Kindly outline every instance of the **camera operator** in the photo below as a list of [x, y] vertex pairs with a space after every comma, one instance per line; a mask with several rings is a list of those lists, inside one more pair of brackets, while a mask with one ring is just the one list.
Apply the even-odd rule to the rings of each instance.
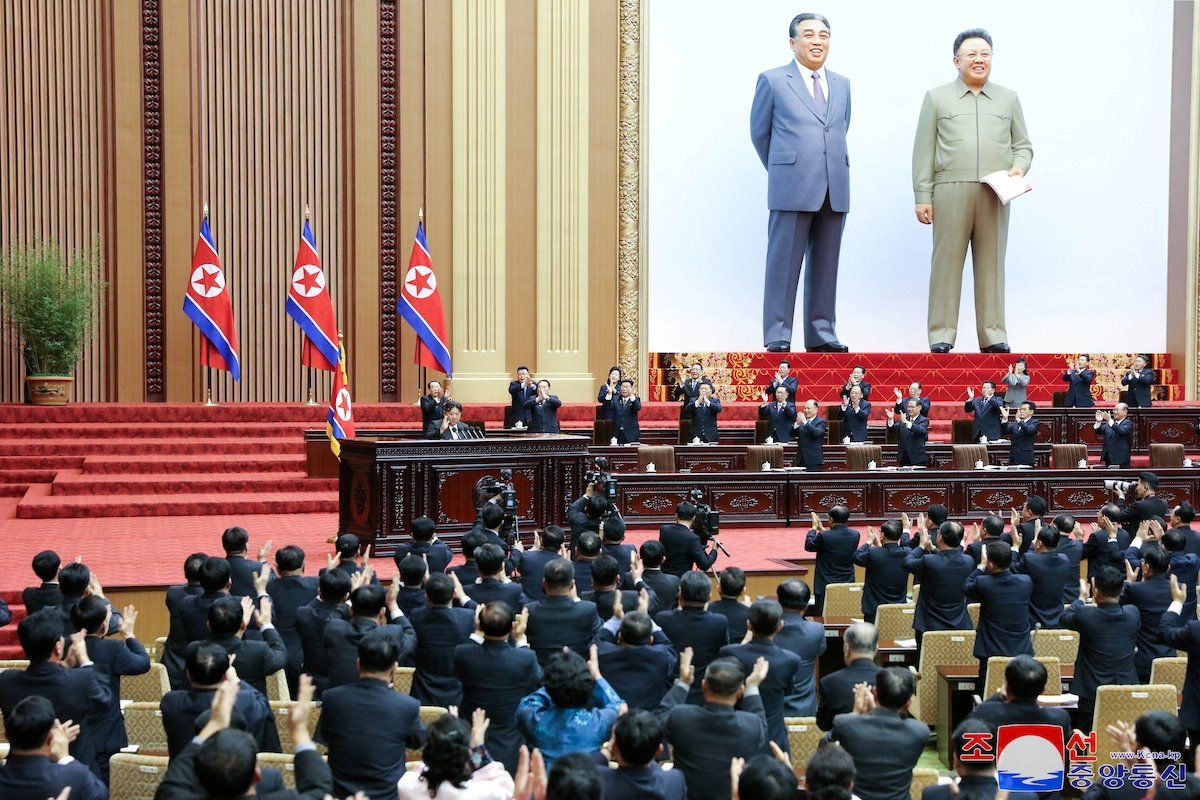
[[1140, 524], [1144, 521], [1156, 519], [1164, 525], [1168, 517], [1168, 507], [1165, 501], [1157, 496], [1158, 478], [1154, 472], [1141, 472], [1137, 482], [1125, 492], [1125, 497], [1115, 504], [1121, 508], [1121, 515], [1117, 521], [1130, 532], [1136, 533]]
[[587, 530], [599, 534], [601, 521], [609, 506], [608, 501], [601, 491], [597, 489], [593, 483], [589, 483], [584, 495], [576, 500], [567, 508], [567, 519], [571, 533], [570, 547], [573, 552], [577, 546], [578, 536]]
[[718, 551], [715, 546], [711, 551], [706, 551], [700, 537], [692, 530], [698, 508], [692, 503], [685, 500], [677, 506], [675, 523], [660, 526], [659, 539], [666, 551], [662, 568], [665, 573], [680, 576], [692, 569], [693, 565], [701, 571], [708, 570], [717, 559]]
[[499, 546], [504, 552], [505, 556], [504, 565], [506, 573], [510, 574], [519, 567], [520, 561], [523, 551], [523, 546], [518, 537], [512, 537], [514, 542], [510, 545], [502, 531], [505, 525], [505, 512], [499, 504], [489, 502], [484, 505], [480, 511], [479, 523], [486, 543]]
[[616, 560], [622, 581], [626, 583], [627, 588], [632, 588], [629, 578], [633, 556], [637, 550], [633, 545], [624, 543], [626, 531], [626, 522], [618, 515], [614, 513], [602, 518], [601, 525], [602, 552]]

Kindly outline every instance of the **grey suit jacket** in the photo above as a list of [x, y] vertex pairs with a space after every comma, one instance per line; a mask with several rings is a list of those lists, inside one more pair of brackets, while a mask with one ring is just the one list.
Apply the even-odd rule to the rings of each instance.
[[826, 69], [827, 105], [825, 112], [820, 112], [795, 60], [783, 66], [763, 72], [758, 77], [750, 118], [752, 141], [761, 161], [768, 171], [768, 208], [773, 211], [819, 212], [827, 195], [833, 212], [849, 211], [849, 163], [846, 136], [851, 114], [850, 85], [848, 79]]

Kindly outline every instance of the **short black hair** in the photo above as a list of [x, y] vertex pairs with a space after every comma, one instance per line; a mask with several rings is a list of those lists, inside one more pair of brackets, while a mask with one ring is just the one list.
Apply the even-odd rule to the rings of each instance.
[[542, 378], [544, 379], [539, 379], [537, 382], [537, 386], [539, 386], [539, 388], [542, 383], [544, 383], [549, 387], [551, 386], [551, 382], [547, 379]]
[[807, 608], [811, 594], [811, 590], [803, 581], [796, 579], [788, 579], [779, 584], [776, 595], [779, 603], [784, 609], [803, 611]]
[[241, 598], [229, 596], [216, 599], [208, 609], [207, 618], [208, 626], [214, 638], [236, 634], [241, 628], [243, 617]]
[[227, 555], [239, 553], [246, 550], [249, 542], [249, 533], [244, 529], [237, 526], [233, 526], [224, 531], [221, 538], [222, 547]]
[[81, 596], [90, 584], [91, 580], [91, 573], [87, 565], [82, 563], [72, 562], [62, 567], [58, 575], [60, 592], [66, 597]]
[[650, 568], [660, 568], [665, 557], [665, 548], [659, 540], [655, 539], [649, 539], [642, 543], [639, 549], [640, 557], [645, 567]]
[[528, 372], [529, 370], [528, 366], [524, 365], [519, 365], [515, 371], [519, 372], [523, 370]]
[[1011, 566], [1012, 560], [1012, 551], [1009, 544], [1001, 540], [987, 542], [986, 551], [988, 562], [994, 567], [1001, 570], [1006, 570]]
[[698, 571], [689, 571], [680, 577], [679, 588], [679, 596], [681, 605], [702, 605], [708, 602], [711, 596], [712, 584], [707, 575]]
[[601, 541], [599, 535], [592, 531], [584, 531], [577, 537], [577, 552], [581, 555], [590, 557], [597, 556], [601, 551]]
[[623, 378], [619, 381], [618, 385], [630, 384], [631, 388], [634, 384], [634, 381], [629, 378]]
[[1059, 514], [1053, 520], [1053, 525], [1061, 533], [1066, 534], [1071, 532], [1075, 528], [1076, 522], [1075, 518], [1071, 515], [1065, 514]]
[[718, 578], [720, 592], [723, 597], [736, 597], [741, 595], [745, 588], [746, 582], [745, 574], [743, 570], [737, 567], [727, 567], [720, 572]]
[[740, 662], [735, 658], [727, 656], [717, 658], [710, 662], [706, 668], [704, 676], [704, 682], [713, 693], [721, 697], [729, 697], [735, 695], [742, 687], [745, 677], [745, 672]]
[[911, 670], [901, 667], [888, 667], [879, 671], [876, 676], [875, 684], [878, 703], [885, 708], [898, 712], [911, 698], [915, 692], [915, 680]]
[[461, 403], [454, 401], [450, 401], [443, 404], [444, 413], [448, 413], [455, 410], [461, 413], [463, 410]]
[[568, 589], [574, 580], [574, 567], [571, 561], [560, 557], [551, 560], [546, 564], [543, 574], [543, 581], [548, 589]]
[[428, 727], [426, 741], [422, 751], [422, 760], [425, 766], [421, 779], [426, 783], [431, 794], [438, 792], [442, 782], [461, 789], [467, 778], [465, 767], [470, 760], [470, 723], [447, 712]]
[[184, 565], [184, 573], [186, 581], [191, 584], [200, 582], [201, 569], [209, 557], [206, 553], [200, 552], [190, 554], [185, 560]]
[[987, 42], [989, 47], [993, 46], [991, 35], [984, 28], [972, 28], [963, 31], [955, 37], [953, 49], [953, 54], [957, 56], [962, 43], [968, 39], [979, 38]]
[[990, 385], [994, 391], [996, 387], [995, 386], [995, 382], [991, 380], [986, 380], [982, 382], [982, 385]]
[[302, 548], [294, 545], [288, 545], [278, 550], [275, 555], [276, 565], [280, 571], [290, 572], [304, 568], [305, 554]]
[[[1152, 571], [1156, 574], [1163, 574], [1167, 572], [1170, 566], [1171, 555], [1165, 547], [1154, 543], [1150, 543], [1145, 546], [1142, 553], [1142, 558], [1143, 562], [1149, 565]], [[1183, 539], [1182, 533], [1177, 531], [1172, 531], [1168, 533], [1175, 533], [1179, 535], [1180, 539]]]
[[228, 559], [216, 557], [210, 557], [203, 564], [200, 571], [200, 584], [206, 593], [211, 593], [221, 591], [229, 585], [232, 573]]
[[195, 769], [197, 780], [210, 797], [241, 797], [251, 788], [256, 770], [257, 745], [253, 736], [242, 730], [228, 728], [217, 732], [200, 746], [195, 756]]
[[561, 548], [566, 538], [565, 532], [560, 526], [551, 524], [544, 527], [541, 533], [542, 549], [547, 551], [556, 552]]
[[86, 596], [71, 608], [70, 615], [71, 620], [75, 627], [87, 634], [94, 634], [100, 632], [108, 612], [109, 607], [107, 602], [102, 598], [95, 596]]
[[635, 610], [625, 612], [619, 628], [620, 639], [623, 644], [634, 645], [647, 645], [651, 642], [653, 630], [653, 622], [647, 613]]
[[1176, 506], [1173, 513], [1180, 521], [1186, 525], [1191, 523], [1195, 517], [1195, 510], [1192, 504], [1185, 501]]
[[938, 528], [938, 534], [942, 542], [951, 547], [956, 547], [960, 545], [964, 535], [964, 531], [963, 526], [959, 523], [951, 521], [945, 521], [940, 524]]
[[1022, 406], [1028, 406], [1031, 411], [1037, 411], [1037, 405], [1032, 401], [1026, 400], [1021, 403]]
[[345, 571], [338, 569], [324, 571], [319, 578], [318, 584], [320, 597], [327, 602], [341, 602], [347, 597], [351, 588], [351, 578]]
[[[427, 569], [425, 560], [411, 553], [402, 559], [399, 565], [399, 574], [401, 582], [406, 586], [413, 587], [421, 585], [424, 581]], [[331, 570], [335, 572], [344, 572], [340, 570]]]
[[1157, 490], [1159, 483], [1159, 478], [1155, 473], [1147, 471], [1139, 473], [1139, 480], [1147, 485], [1153, 490]]
[[759, 800], [791, 800], [797, 793], [798, 781], [794, 770], [771, 755], [759, 754], [747, 760], [739, 780], [739, 796]]
[[632, 709], [617, 719], [614, 731], [616, 744], [624, 761], [633, 766], [646, 766], [653, 760], [658, 751], [664, 735], [663, 725], [655, 714], [642, 709]]
[[974, 742], [978, 740], [977, 735], [986, 736], [989, 740], [993, 740], [996, 734], [996, 729], [992, 724], [977, 716], [969, 716], [954, 729], [951, 738], [951, 749], [954, 757], [952, 763], [971, 772], [986, 771], [993, 769], [995, 765], [994, 761], [978, 764], [970, 760], [964, 760], [963, 756], [970, 756], [976, 748]]
[[1047, 549], [1056, 549], [1061, 535], [1057, 525], [1044, 525], [1040, 527], [1037, 536], [1037, 540], [1041, 542]]
[[775, 634], [782, 618], [782, 607], [778, 601], [765, 599], [755, 601], [750, 607], [748, 618], [748, 626], [754, 634], [762, 636], [770, 636]]
[[[1135, 720], [1135, 738], [1142, 747], [1152, 752], [1161, 753], [1175, 752], [1182, 754], [1185, 749], [1185, 730], [1182, 724], [1174, 714], [1161, 711], [1148, 711]], [[1155, 761], [1159, 772], [1177, 761], [1173, 758]]]
[[212, 686], [218, 684], [227, 672], [230, 665], [229, 654], [221, 644], [208, 640], [198, 642], [196, 647], [187, 654], [186, 665], [186, 672], [192, 684], [203, 686]]
[[1042, 497], [1035, 495], [1028, 496], [1024, 505], [1028, 509], [1030, 513], [1037, 517], [1042, 517], [1047, 513], [1048, 509], [1047, 502]]
[[386, 600], [386, 593], [381, 587], [367, 584], [354, 589], [350, 596], [352, 612], [354, 616], [374, 618], [383, 610]]
[[1018, 655], [1010, 660], [1005, 668], [1006, 693], [1010, 699], [1021, 700], [1036, 700], [1045, 690], [1048, 678], [1048, 673], [1046, 667], [1032, 656], [1026, 655]]
[[358, 643], [357, 652], [360, 671], [377, 673], [386, 671], [396, 664], [399, 653], [399, 649], [395, 641], [383, 630], [378, 628], [366, 633]]
[[38, 552], [32, 559], [32, 570], [38, 578], [45, 582], [54, 581], [58, 574], [59, 569], [61, 565], [61, 560], [56, 552], [49, 550]]
[[888, 520], [881, 525], [881, 531], [885, 540], [895, 542], [900, 540], [904, 532], [900, 521], [896, 520]]
[[684, 521], [694, 520], [697, 510], [696, 506], [690, 502], [684, 501], [677, 505], [676, 510], [676, 515], [677, 519]]
[[850, 511], [848, 507], [844, 505], [836, 505], [830, 509], [829, 514], [831, 522], [838, 524], [844, 524], [850, 519]]
[[1167, 551], [1172, 553], [1185, 551], [1186, 543], [1186, 537], [1182, 531], [1173, 529], [1165, 532], [1162, 537], [1162, 545]]
[[479, 571], [482, 576], [492, 576], [504, 571], [504, 563], [505, 557], [503, 549], [498, 545], [491, 543], [486, 543], [475, 550], [475, 560]]
[[344, 560], [352, 560], [356, 558], [359, 553], [360, 541], [356, 534], [340, 534], [335, 541], [335, 549]]
[[1124, 572], [1110, 564], [1102, 564], [1094, 574], [1093, 579], [1097, 592], [1108, 598], [1117, 598], [1120, 594], [1125, 582]]
[[465, 560], [473, 561], [476, 549], [488, 542], [482, 532], [475, 530], [471, 530], [462, 537], [461, 543], [463, 556]]
[[424, 587], [425, 592], [431, 605], [436, 606], [445, 606], [451, 603], [454, 596], [454, 581], [452, 577], [444, 573], [434, 573], [427, 578]]
[[544, 688], [555, 706], [561, 708], [582, 708], [588, 704], [595, 688], [595, 682], [584, 659], [571, 650], [552, 653], [548, 658], [543, 669]]
[[50, 701], [41, 695], [29, 695], [17, 703], [5, 717], [5, 726], [8, 740], [13, 750], [32, 750], [41, 748], [45, 743], [56, 721], [56, 713]]
[[985, 534], [992, 537], [998, 537], [1003, 534], [1005, 526], [1004, 520], [998, 516], [994, 515], [986, 515], [982, 521], [982, 528]]
[[929, 521], [938, 526], [949, 518], [949, 510], [944, 504], [933, 504], [928, 507], [927, 514]]
[[479, 623], [481, 632], [486, 636], [497, 637], [504, 637], [509, 635], [512, 631], [515, 616], [512, 608], [506, 603], [502, 601], [494, 601], [485, 604], [479, 614]]
[[851, 788], [856, 777], [856, 768], [853, 760], [847, 751], [838, 744], [832, 743], [820, 746], [809, 760], [806, 770], [806, 787], [808, 795], [812, 800], [851, 800]]
[[618, 583], [620, 574], [619, 567], [616, 559], [611, 556], [605, 554], [597, 557], [592, 563], [591, 573], [594, 587], [610, 587]]
[[505, 512], [497, 503], [486, 503], [481, 510], [480, 515], [482, 525], [487, 529], [494, 530], [498, 529], [504, 522]]
[[612, 516], [601, 521], [601, 531], [604, 542], [620, 543], [625, 537], [627, 527], [625, 522], [620, 516]]
[[424, 542], [431, 541], [435, 534], [436, 530], [436, 525], [432, 519], [422, 516], [411, 521], [410, 528], [410, 534], [414, 540]]
[[552, 800], [602, 800], [602, 786], [598, 771], [590, 756], [578, 752], [564, 755], [556, 760], [548, 775], [546, 797]]
[[27, 659], [32, 663], [46, 662], [51, 656], [55, 648], [62, 640], [63, 623], [58, 607], [46, 607], [24, 618], [18, 625], [18, 638]]

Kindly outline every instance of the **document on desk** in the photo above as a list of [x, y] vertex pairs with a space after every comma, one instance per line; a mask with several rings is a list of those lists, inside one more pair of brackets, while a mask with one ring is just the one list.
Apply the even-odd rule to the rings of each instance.
[[980, 182], [989, 185], [997, 195], [1003, 204], [1007, 205], [1013, 199], [1031, 191], [1032, 187], [1023, 176], [1014, 176], [1005, 171], [996, 171], [983, 177]]

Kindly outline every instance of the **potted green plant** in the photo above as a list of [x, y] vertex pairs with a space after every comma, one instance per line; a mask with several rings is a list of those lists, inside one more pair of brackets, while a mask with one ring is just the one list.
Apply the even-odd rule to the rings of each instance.
[[98, 244], [77, 251], [68, 257], [54, 241], [36, 240], [32, 246], [12, 246], [0, 255], [0, 309], [21, 342], [26, 368], [26, 380], [30, 401], [33, 405], [64, 405], [68, 400], [73, 379], [72, 373], [90, 336], [97, 313], [97, 297], [106, 284], [97, 277], [102, 261]]

